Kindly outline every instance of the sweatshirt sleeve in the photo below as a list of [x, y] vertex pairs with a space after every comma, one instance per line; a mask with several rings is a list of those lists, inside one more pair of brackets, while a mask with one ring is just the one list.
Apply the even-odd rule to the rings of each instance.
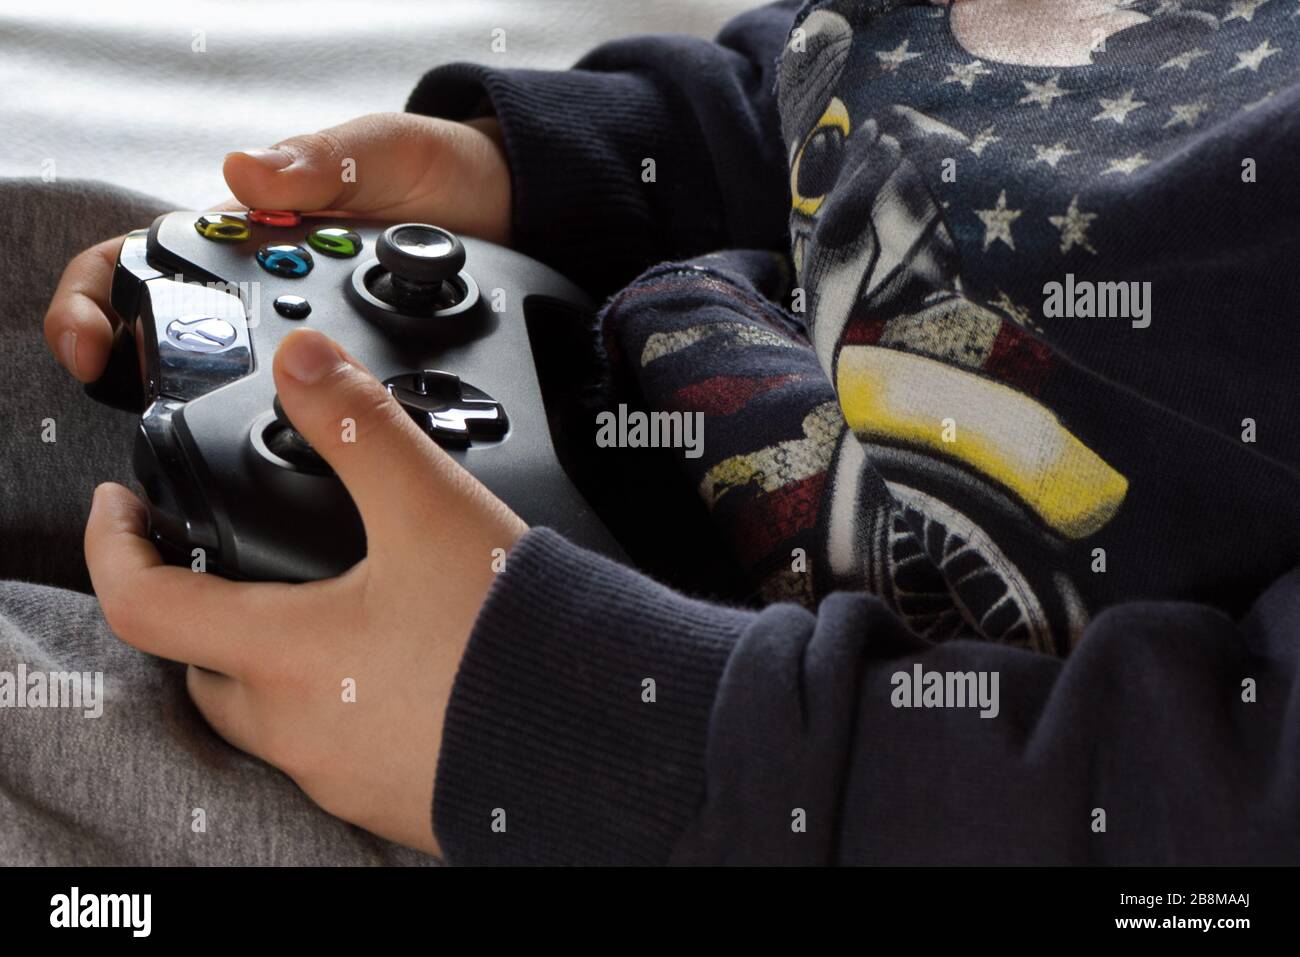
[[[445, 728], [435, 794], [434, 825], [451, 863], [919, 864], [924, 863], [1295, 863], [1300, 851], [1300, 572], [1280, 580], [1240, 624], [1205, 606], [1163, 603], [1121, 605], [1097, 617], [1066, 661], [982, 642], [928, 643], [912, 635], [874, 597], [832, 594], [815, 615], [790, 605], [749, 612], [687, 599], [540, 528], [518, 543], [483, 607], [456, 679]], [[968, 707], [929, 694], [929, 674], [970, 676]]]
[[784, 248], [789, 194], [775, 99], [775, 65], [799, 4], [789, 0], [747, 13], [729, 23], [715, 42], [683, 36], [655, 36], [615, 41], [599, 47], [567, 71], [504, 69], [466, 62], [442, 66], [424, 76], [406, 106], [411, 111], [458, 121], [495, 113], [500, 122], [512, 177], [514, 246], [547, 263], [598, 295], [614, 291], [653, 263], [725, 248]]

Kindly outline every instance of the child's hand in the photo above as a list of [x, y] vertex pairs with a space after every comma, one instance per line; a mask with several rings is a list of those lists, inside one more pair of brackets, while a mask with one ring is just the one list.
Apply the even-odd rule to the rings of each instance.
[[[224, 166], [225, 177], [238, 202], [253, 208], [323, 211], [389, 221], [423, 221], [502, 244], [510, 242], [511, 184], [497, 121], [488, 118], [463, 124], [411, 114], [374, 114], [313, 134], [288, 139], [274, 147], [228, 154]], [[45, 339], [54, 356], [81, 382], [95, 381], [104, 371], [112, 341], [113, 316], [108, 295], [121, 237], [115, 237], [80, 253], [66, 268], [45, 317]]]
[[491, 118], [462, 124], [403, 112], [368, 115], [319, 132], [290, 138], [269, 149], [253, 149], [228, 154], [222, 171], [237, 201], [251, 208], [344, 212], [354, 216], [397, 222], [414, 221], [427, 222], [505, 245], [510, 241], [510, 179], [497, 121]]
[[[145, 508], [126, 488], [106, 483], [97, 490], [85, 538], [87, 564], [108, 623], [120, 638], [148, 653], [187, 663], [189, 692], [212, 727], [230, 743], [284, 770], [324, 810], [394, 841], [437, 853], [431, 822], [432, 793], [445, 712], [460, 657], [494, 574], [494, 563], [526, 530], [524, 523], [426, 436], [373, 377], [319, 332], [297, 331], [284, 340], [274, 360], [275, 385], [287, 416], [344, 481], [365, 521], [368, 557], [339, 578], [307, 584], [237, 583], [163, 563], [147, 537]], [[355, 421], [355, 442], [343, 442], [344, 418]]]

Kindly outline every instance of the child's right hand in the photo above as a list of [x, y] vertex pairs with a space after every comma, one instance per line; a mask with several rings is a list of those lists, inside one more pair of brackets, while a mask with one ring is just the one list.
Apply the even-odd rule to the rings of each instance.
[[[226, 155], [223, 172], [237, 203], [252, 208], [328, 212], [378, 220], [428, 222], [505, 245], [510, 243], [511, 184], [499, 126], [494, 118], [458, 123], [413, 114], [387, 113], [368, 115], [319, 132], [287, 139], [268, 149], [251, 149]], [[66, 268], [45, 317], [45, 339], [54, 356], [80, 381], [98, 380], [107, 362], [115, 319], [109, 304], [110, 284], [122, 237], [115, 237], [80, 253]]]

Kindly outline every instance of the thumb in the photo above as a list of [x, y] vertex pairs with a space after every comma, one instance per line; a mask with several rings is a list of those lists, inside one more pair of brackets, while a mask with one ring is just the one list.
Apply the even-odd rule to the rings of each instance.
[[322, 131], [286, 139], [268, 149], [253, 149], [227, 154], [222, 170], [235, 198], [250, 208], [350, 212], [377, 219], [427, 221], [499, 242], [507, 241], [509, 229], [510, 185], [503, 149], [497, 139], [478, 127], [413, 114], [391, 113], [368, 115]]
[[418, 427], [382, 384], [328, 337], [313, 330], [296, 330], [281, 342], [272, 367], [279, 400], [290, 421], [322, 458], [331, 465], [351, 495], [361, 515], [373, 555], [375, 542], [396, 543], [419, 537], [423, 544], [437, 544], [431, 538], [452, 542], [462, 541], [487, 519], [509, 525], [523, 523]]

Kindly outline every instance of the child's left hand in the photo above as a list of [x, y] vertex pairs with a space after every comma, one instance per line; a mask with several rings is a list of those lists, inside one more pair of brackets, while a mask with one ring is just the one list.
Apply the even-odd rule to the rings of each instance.
[[[223, 739], [285, 771], [324, 810], [377, 834], [432, 853], [439, 853], [431, 825], [432, 793], [445, 713], [458, 664], [494, 575], [494, 549], [509, 550], [527, 528], [520, 519], [422, 433], [376, 379], [319, 332], [297, 331], [285, 339], [274, 359], [275, 384], [287, 416], [344, 481], [365, 522], [368, 556], [339, 578], [306, 584], [239, 583], [165, 564], [147, 537], [145, 506], [124, 487], [107, 483], [97, 489], [85, 539], [87, 563], [108, 624], [119, 637], [143, 651], [190, 664], [187, 686], [200, 711]], [[355, 442], [343, 442], [344, 418], [355, 421]]]

